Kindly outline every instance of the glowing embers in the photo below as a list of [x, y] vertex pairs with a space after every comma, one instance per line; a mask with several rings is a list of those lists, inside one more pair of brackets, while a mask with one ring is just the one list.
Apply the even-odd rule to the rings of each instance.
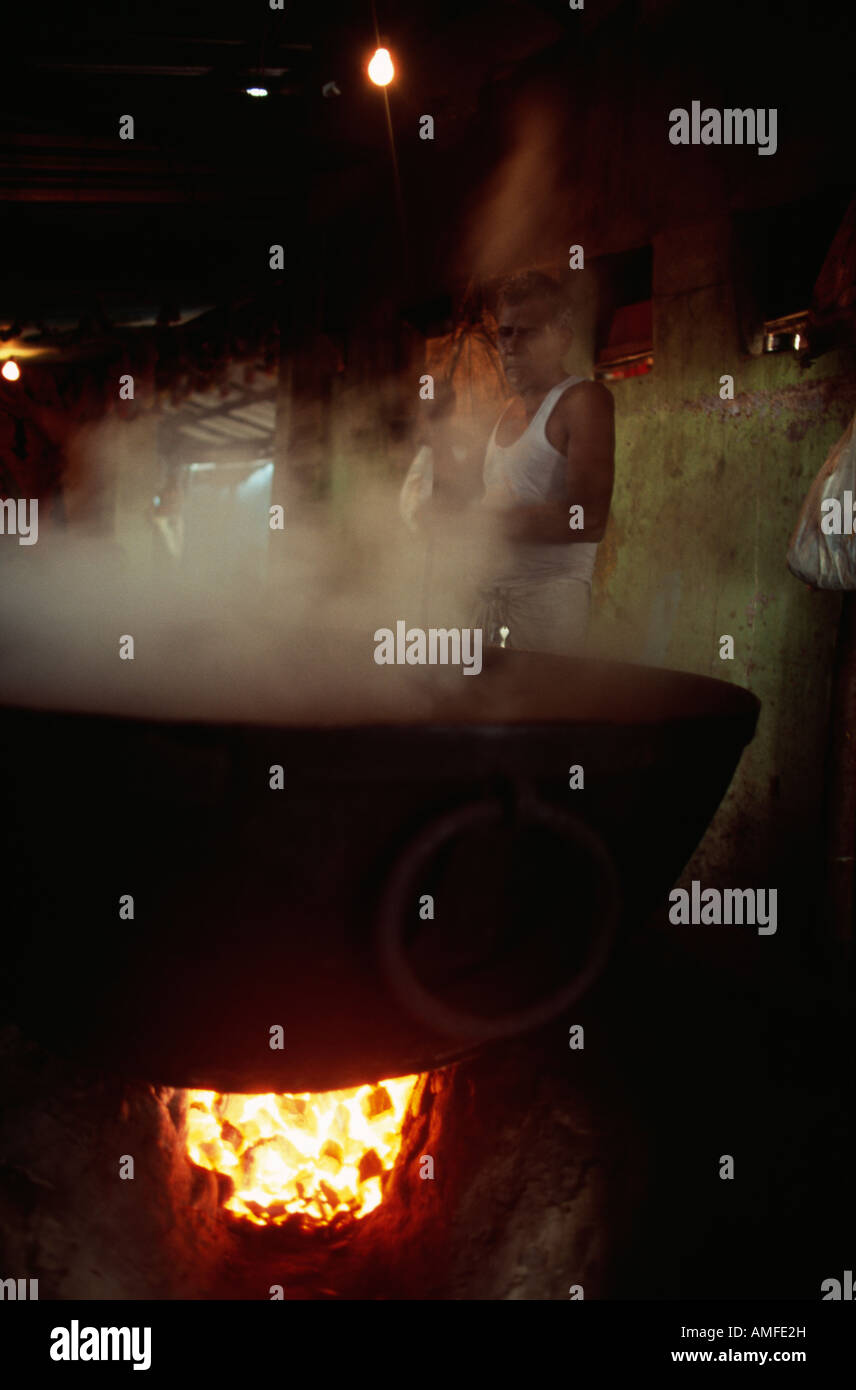
[[300, 1095], [220, 1095], [211, 1091], [188, 1091], [188, 1155], [197, 1164], [233, 1179], [234, 1191], [224, 1206], [258, 1225], [281, 1225], [291, 1214], [301, 1214], [315, 1224], [326, 1224], [337, 1217], [361, 1219], [382, 1201], [382, 1175], [392, 1169], [400, 1149], [403, 1121], [418, 1076], [413, 1075], [353, 1089]]

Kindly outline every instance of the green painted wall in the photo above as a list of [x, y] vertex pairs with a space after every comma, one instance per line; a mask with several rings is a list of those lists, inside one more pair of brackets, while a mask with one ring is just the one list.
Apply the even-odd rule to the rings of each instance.
[[[616, 483], [610, 527], [602, 545], [595, 577], [592, 638], [596, 647], [616, 656], [719, 677], [751, 689], [763, 702], [758, 734], [744, 756], [725, 801], [686, 874], [712, 886], [779, 886], [779, 915], [789, 910], [794, 927], [814, 930], [809, 920], [820, 903], [822, 793], [831, 668], [840, 603], [838, 594], [814, 593], [789, 574], [785, 561], [788, 542], [808, 487], [856, 408], [856, 352], [830, 353], [804, 371], [791, 353], [750, 356], [740, 350], [726, 220], [660, 236], [654, 246], [654, 368], [649, 376], [612, 383], [617, 422]], [[720, 635], [734, 636], [735, 660], [719, 659]], [[720, 399], [720, 375], [734, 376], [734, 401]]]

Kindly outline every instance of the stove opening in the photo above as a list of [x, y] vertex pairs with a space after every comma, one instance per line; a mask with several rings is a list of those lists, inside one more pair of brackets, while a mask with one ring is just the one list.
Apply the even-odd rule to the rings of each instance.
[[319, 1093], [238, 1095], [191, 1089], [187, 1094], [187, 1154], [194, 1163], [215, 1172], [225, 1191], [224, 1207], [236, 1216], [259, 1226], [280, 1226], [296, 1216], [307, 1227], [350, 1225], [381, 1205], [385, 1184], [401, 1149], [404, 1119], [419, 1076], [411, 1075], [353, 1088]]

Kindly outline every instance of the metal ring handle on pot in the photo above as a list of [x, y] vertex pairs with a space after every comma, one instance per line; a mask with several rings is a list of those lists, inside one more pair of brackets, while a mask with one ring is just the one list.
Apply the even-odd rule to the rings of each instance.
[[498, 799], [472, 802], [436, 818], [413, 839], [400, 854], [387, 879], [377, 918], [378, 951], [383, 968], [395, 999], [409, 1015], [438, 1034], [479, 1042], [513, 1036], [548, 1022], [574, 1003], [588, 990], [603, 969], [614, 938], [621, 908], [618, 870], [601, 836], [581, 821], [526, 794], [516, 802], [517, 824], [543, 826], [581, 853], [593, 875], [595, 891], [594, 932], [586, 958], [572, 979], [547, 997], [523, 1009], [497, 1017], [470, 1014], [449, 1005], [422, 985], [407, 959], [404, 937], [406, 919], [418, 893], [417, 884], [439, 849], [462, 832], [503, 821], [507, 811]]

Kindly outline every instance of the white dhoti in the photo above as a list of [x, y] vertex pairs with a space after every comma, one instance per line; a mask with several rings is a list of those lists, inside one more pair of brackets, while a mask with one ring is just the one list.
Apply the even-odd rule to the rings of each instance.
[[502, 627], [508, 630], [504, 646], [515, 649], [540, 651], [566, 655], [578, 653], [584, 644], [589, 620], [591, 586], [588, 580], [563, 573], [557, 577], [513, 580], [497, 583], [481, 590], [475, 607], [471, 626], [483, 628], [484, 642], [496, 645], [502, 644]]

